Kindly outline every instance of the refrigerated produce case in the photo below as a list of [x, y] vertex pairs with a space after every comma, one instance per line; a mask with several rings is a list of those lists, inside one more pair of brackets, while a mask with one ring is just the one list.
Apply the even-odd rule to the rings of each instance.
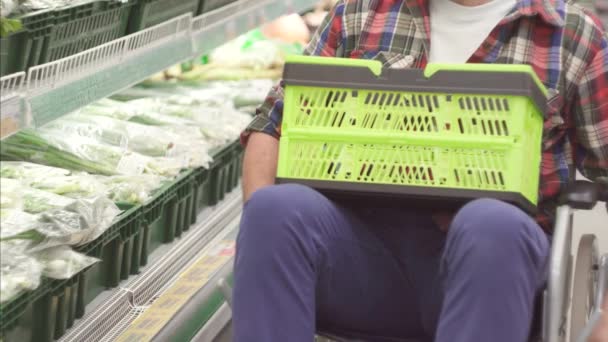
[[[155, 299], [184, 282], [180, 274], [189, 269], [205, 269], [204, 275], [184, 298], [195, 298], [189, 311], [177, 310], [165, 318], [166, 324], [158, 329], [156, 337], [178, 335], [195, 339], [199, 331], [210, 334], [205, 322], [216, 322], [215, 317], [226, 314], [225, 297], [217, 283], [220, 278], [229, 281], [234, 242], [241, 201], [238, 188], [243, 150], [235, 136], [232, 141], [208, 150], [213, 161], [209, 165], [185, 169], [159, 186], [141, 203], [116, 203], [121, 212], [98, 238], [85, 244], [72, 246], [74, 251], [98, 260], [67, 279], [41, 278], [39, 286], [0, 304], [2, 341], [23, 341], [82, 340], [83, 336], [92, 341], [120, 339], [137, 329], [138, 317], [145, 312], [144, 307], [154, 305]], [[171, 1], [131, 0], [127, 2], [100, 1], [75, 4], [21, 16], [22, 29], [2, 38], [2, 77], [0, 81], [2, 143], [17, 139], [22, 132], [35, 132], [58, 119], [63, 120], [87, 105], [119, 93], [166, 69], [187, 61], [205, 61], [214, 48], [281, 15], [313, 9], [313, 0], [264, 1], [244, 0], [237, 1], [182, 3], [178, 6], [170, 6]], [[197, 313], [183, 321], [184, 312]], [[181, 326], [184, 321], [191, 322], [190, 327]]]

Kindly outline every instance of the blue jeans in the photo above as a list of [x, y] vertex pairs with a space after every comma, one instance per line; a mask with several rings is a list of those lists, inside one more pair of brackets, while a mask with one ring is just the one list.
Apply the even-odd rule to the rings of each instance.
[[258, 190], [245, 205], [237, 245], [233, 314], [234, 342], [312, 342], [316, 330], [372, 341], [383, 341], [382, 337], [444, 342], [525, 342], [528, 336], [533, 315], [534, 300], [544, 283], [550, 246], [547, 237], [535, 221], [514, 206], [491, 199], [476, 200], [466, 205], [457, 213], [447, 235], [439, 230], [428, 211], [388, 208], [334, 202], [312, 189], [297, 185], [279, 185]]

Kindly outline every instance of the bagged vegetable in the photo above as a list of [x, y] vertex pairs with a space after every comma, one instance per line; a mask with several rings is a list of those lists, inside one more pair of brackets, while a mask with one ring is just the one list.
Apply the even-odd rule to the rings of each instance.
[[36, 189], [24, 187], [21, 190], [23, 198], [23, 210], [28, 213], [35, 214], [57, 209], [63, 208], [73, 203], [73, 199], [62, 196], [52, 193]]
[[20, 190], [21, 186], [20, 182], [12, 179], [0, 178], [0, 209], [21, 209], [23, 206], [23, 198], [22, 194]]
[[70, 171], [62, 168], [51, 167], [44, 165], [26, 162], [0, 161], [0, 176], [3, 178], [7, 178], [25, 180], [38, 179], [48, 177], [66, 176], [70, 174]]
[[[67, 143], [67, 150], [62, 149], [66, 144], [60, 144], [57, 140], [61, 141], [61, 139], [52, 139], [48, 134], [44, 135], [31, 129], [24, 129], [4, 140], [0, 146], [0, 155], [3, 160], [20, 161], [27, 161], [57, 167], [63, 167], [70, 170], [83, 171], [96, 174], [111, 175], [116, 173], [115, 164], [111, 164], [116, 158], [114, 151], [106, 151], [97, 144], [94, 144], [89, 141], [74, 141], [70, 144], [75, 147], [74, 153], [69, 150], [70, 143]], [[76, 147], [80, 142], [84, 145]], [[69, 140], [67, 136], [62, 141]]]
[[152, 192], [161, 186], [163, 178], [153, 175], [145, 174], [137, 177], [125, 176], [99, 177], [98, 180], [104, 184], [108, 189], [106, 195], [113, 201], [118, 203], [143, 204], [149, 199]]
[[34, 258], [27, 255], [18, 249], [12, 248], [10, 244], [2, 242], [0, 244], [0, 303], [5, 303], [15, 298], [21, 293], [25, 291], [35, 290], [39, 286], [42, 272], [42, 265]]
[[37, 215], [30, 214], [18, 209], [0, 209], [0, 239], [5, 239], [36, 228], [39, 224]]
[[34, 252], [62, 245], [79, 246], [94, 241], [110, 227], [115, 219], [120, 213], [120, 209], [111, 201], [105, 197], [100, 197], [76, 200], [64, 208], [47, 211], [38, 215], [36, 223], [29, 230], [19, 229], [17, 234], [10, 234], [3, 231], [2, 241], [17, 240], [25, 240], [31, 243], [29, 251]]
[[75, 114], [54, 122], [53, 127], [62, 131], [78, 134], [82, 136], [93, 138], [104, 143], [127, 149], [151, 157], [185, 158], [187, 166], [195, 167], [207, 165], [211, 158], [204, 158], [209, 148], [202, 139], [192, 138], [187, 135], [176, 134], [158, 127], [129, 122], [101, 116]]
[[28, 184], [33, 188], [41, 190], [73, 199], [77, 199], [97, 196], [107, 194], [108, 188], [94, 176], [86, 173], [77, 174], [66, 176], [59, 176], [39, 178], [28, 180]]
[[32, 254], [32, 255], [43, 267], [42, 275], [49, 278], [56, 279], [69, 279], [79, 273], [83, 270], [101, 261], [101, 260], [77, 252], [66, 246], [60, 246], [58, 247], [46, 249]]
[[96, 174], [107, 175], [123, 174], [128, 175], [139, 175], [145, 172], [166, 176], [176, 176], [181, 169], [188, 165], [181, 160], [171, 160], [159, 158], [152, 158], [114, 146], [101, 143], [90, 138], [68, 134], [59, 130], [48, 129], [35, 131], [26, 129], [15, 134], [5, 140], [0, 148], [2, 159], [26, 161], [34, 162], [57, 167], [63, 167], [75, 171], [83, 171]]

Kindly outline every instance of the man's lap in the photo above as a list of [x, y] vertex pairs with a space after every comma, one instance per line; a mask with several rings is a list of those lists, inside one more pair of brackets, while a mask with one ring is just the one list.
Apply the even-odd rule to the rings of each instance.
[[[264, 189], [254, 195], [245, 208], [250, 211], [264, 209], [263, 202], [272, 202], [269, 207], [276, 209], [275, 215], [288, 219], [306, 220], [306, 228], [293, 233], [315, 239], [315, 245], [319, 248], [320, 262], [315, 268], [317, 273], [316, 296], [317, 325], [319, 329], [334, 332], [349, 332], [367, 335], [371, 332], [382, 332], [383, 336], [429, 337], [434, 333], [440, 313], [443, 293], [440, 275], [440, 267], [446, 236], [434, 223], [429, 212], [404, 208], [377, 208], [368, 205], [337, 202], [329, 200], [314, 190], [296, 185], [281, 185]], [[514, 215], [521, 215], [517, 208], [499, 205], [490, 201], [478, 205], [495, 207], [508, 212], [512, 210]]]

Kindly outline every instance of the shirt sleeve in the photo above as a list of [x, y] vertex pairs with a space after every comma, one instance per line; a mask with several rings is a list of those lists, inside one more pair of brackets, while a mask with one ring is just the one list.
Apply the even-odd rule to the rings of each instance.
[[[304, 55], [309, 55], [333, 57], [337, 56], [338, 51], [344, 40], [343, 27], [343, 17], [346, 0], [340, 0], [327, 15], [313, 36], [309, 44], [304, 51]], [[284, 84], [282, 80], [279, 84], [272, 88], [262, 105], [257, 109], [256, 114], [253, 120], [241, 135], [241, 143], [245, 145], [249, 136], [253, 132], [259, 132], [268, 134], [278, 139], [281, 134], [281, 126], [283, 111]]]
[[594, 181], [608, 182], [608, 38], [603, 38], [600, 47], [588, 66], [578, 86], [577, 99], [575, 106], [574, 116], [576, 133], [573, 145], [577, 167], [584, 176]]

